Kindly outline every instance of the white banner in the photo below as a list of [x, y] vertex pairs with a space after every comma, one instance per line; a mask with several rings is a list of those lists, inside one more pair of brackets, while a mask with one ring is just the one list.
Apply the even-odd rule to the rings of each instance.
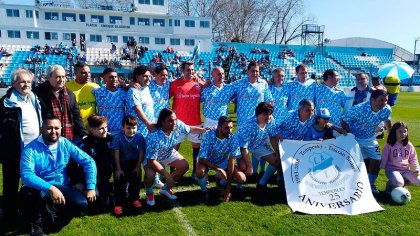
[[309, 214], [344, 214], [353, 215], [384, 210], [376, 201], [372, 194], [366, 170], [359, 146], [351, 133], [346, 136], [342, 135], [336, 139], [332, 139], [323, 141], [299, 141], [285, 140], [279, 144], [279, 149], [282, 156], [282, 164], [285, 181], [288, 204], [294, 212], [296, 211]]

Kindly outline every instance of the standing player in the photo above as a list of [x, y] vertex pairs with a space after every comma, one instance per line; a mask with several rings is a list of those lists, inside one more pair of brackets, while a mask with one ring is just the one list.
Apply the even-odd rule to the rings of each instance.
[[299, 64], [295, 69], [297, 76], [297, 80], [291, 82], [286, 84], [287, 91], [288, 97], [288, 110], [297, 110], [299, 106], [300, 100], [307, 99], [313, 102], [315, 97], [315, 92], [317, 85], [316, 81], [311, 79], [307, 79], [308, 69], [305, 64]]
[[74, 64], [75, 80], [67, 82], [65, 86], [73, 92], [76, 98], [76, 101], [80, 109], [80, 114], [83, 120], [85, 127], [89, 127], [88, 126], [87, 118], [91, 115], [96, 113], [96, 101], [92, 91], [94, 89], [101, 88], [97, 83], [91, 82], [91, 75], [89, 66], [87, 64], [80, 62]]
[[216, 171], [218, 176], [224, 181], [226, 185], [224, 191], [224, 201], [230, 201], [231, 195], [230, 191], [232, 178], [237, 182], [243, 184], [246, 180], [245, 174], [235, 166], [235, 160], [241, 157], [241, 154], [237, 137], [232, 135], [233, 125], [232, 120], [226, 116], [221, 116], [218, 120], [217, 129], [208, 132], [204, 135], [200, 149], [196, 172], [196, 179], [203, 193], [200, 199], [200, 201], [205, 203], [208, 198], [208, 192], [206, 180], [206, 176], [209, 169], [210, 168]]
[[387, 103], [388, 95], [386, 91], [382, 90], [373, 90], [370, 97], [370, 101], [368, 101], [352, 107], [349, 111], [344, 114], [341, 121], [342, 127], [355, 135], [355, 138], [359, 145], [366, 164], [368, 175], [371, 186], [372, 193], [379, 194], [379, 192], [376, 188], [375, 184], [380, 168], [381, 155], [380, 152], [379, 145], [376, 139], [375, 131], [378, 125], [383, 121], [388, 131], [391, 130], [391, 108]]
[[151, 95], [153, 100], [154, 112], [154, 120], [152, 121], [156, 122], [158, 118], [160, 111], [164, 108], [168, 108], [169, 106], [169, 89], [170, 83], [168, 80], [168, 71], [166, 67], [162, 65], [157, 67], [156, 67], [154, 71], [156, 75], [154, 80], [151, 81], [149, 86]]
[[227, 116], [228, 112], [229, 104], [230, 100], [228, 92], [230, 85], [225, 86], [224, 83], [225, 75], [224, 71], [222, 67], [215, 67], [211, 73], [213, 83], [208, 87], [204, 88], [201, 94], [201, 100], [203, 103], [203, 113], [205, 117], [204, 127], [215, 127], [218, 125], [218, 121], [219, 117], [223, 116]]
[[119, 82], [117, 72], [112, 68], [107, 67], [103, 72], [102, 76], [105, 82], [106, 87], [93, 90], [93, 93], [96, 99], [98, 114], [107, 118], [108, 124], [108, 130], [113, 136], [121, 132], [121, 122], [125, 114], [126, 92], [118, 86]]
[[336, 87], [338, 84], [340, 78], [339, 77], [338, 72], [332, 69], [329, 69], [324, 72], [323, 77], [324, 83], [316, 88], [315, 99], [315, 106], [318, 108], [316, 109], [325, 108], [330, 112], [330, 122], [336, 126], [340, 126], [340, 119], [342, 114], [342, 110], [343, 110], [347, 100], [347, 96], [345, 95], [344, 91]]
[[344, 111], [348, 111], [351, 107], [363, 102], [369, 101], [372, 90], [369, 86], [369, 78], [367, 74], [362, 72], [356, 75], [356, 86], [351, 89], [349, 93], [350, 94], [347, 94], [348, 98]]
[[151, 79], [151, 74], [148, 67], [143, 65], [141, 65], [136, 67], [133, 71], [133, 76], [134, 82], [139, 83], [141, 89], [137, 89], [133, 87], [128, 90], [127, 95], [127, 113], [137, 118], [138, 122], [138, 130], [145, 138], [149, 132], [153, 130], [154, 109], [153, 104], [153, 100], [151, 96], [149, 86]]
[[270, 86], [270, 90], [272, 94], [274, 103], [273, 106], [274, 108], [273, 117], [276, 121], [277, 122], [281, 121], [286, 115], [288, 111], [287, 106], [287, 96], [285, 87], [284, 82], [285, 77], [285, 73], [284, 69], [280, 68], [277, 68], [272, 71], [272, 83]]
[[[159, 191], [160, 194], [164, 195], [170, 199], [176, 199], [177, 197], [173, 194], [172, 189], [176, 181], [184, 175], [188, 171], [189, 167], [188, 163], [180, 153], [174, 148], [178, 143], [178, 139], [181, 134], [187, 134], [191, 133], [200, 134], [206, 132], [203, 128], [185, 125], [182, 121], [178, 120], [176, 114], [171, 110], [165, 107], [160, 114], [157, 122], [155, 125], [155, 130], [148, 135], [146, 139], [146, 157], [143, 163], [145, 171], [145, 181], [147, 200], [148, 205], [153, 206], [155, 203], [152, 185], [157, 172], [158, 173], [165, 177], [166, 183]], [[174, 170], [170, 175], [165, 169], [166, 166], [174, 167]]]
[[[204, 83], [195, 76], [194, 62], [190, 61], [186, 61], [181, 64], [181, 69], [184, 76], [178, 79], [171, 83], [170, 88], [170, 98], [174, 97], [173, 98], [173, 110], [177, 115], [179, 120], [190, 126], [201, 126], [200, 98], [201, 93]], [[195, 168], [201, 140], [200, 135], [195, 133], [193, 133], [188, 135], [188, 140], [191, 141], [193, 149], [193, 173], [195, 173]], [[178, 145], [174, 148], [179, 149], [180, 144], [184, 139], [186, 135], [182, 134], [179, 136]]]

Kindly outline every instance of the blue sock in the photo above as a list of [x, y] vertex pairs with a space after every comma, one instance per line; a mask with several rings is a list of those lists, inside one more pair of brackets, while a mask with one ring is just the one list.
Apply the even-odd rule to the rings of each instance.
[[154, 181], [153, 186], [157, 184], [158, 183], [160, 179], [159, 178], [159, 174], [156, 174], [154, 178]]
[[373, 175], [375, 174], [368, 173], [368, 177], [370, 184], [370, 185], [374, 185], [376, 180], [378, 176], [379, 175]]
[[221, 187], [222, 186], [226, 186], [227, 184], [227, 180], [225, 179], [221, 179], [220, 182]]
[[252, 163], [253, 173], [257, 173], [258, 169], [259, 162], [256, 158], [252, 156]]
[[153, 188], [151, 187], [146, 187], [146, 194], [149, 194], [153, 193]]
[[201, 178], [196, 178], [196, 180], [202, 191], [208, 191], [206, 181], [206, 175]]
[[259, 163], [260, 165], [260, 169], [259, 173], [264, 172], [265, 172], [266, 166], [266, 160], [262, 159], [261, 158]]
[[271, 165], [268, 165], [268, 166], [262, 178], [259, 180], [259, 184], [262, 185], [266, 185], [268, 181], [271, 177], [277, 170], [277, 168]]

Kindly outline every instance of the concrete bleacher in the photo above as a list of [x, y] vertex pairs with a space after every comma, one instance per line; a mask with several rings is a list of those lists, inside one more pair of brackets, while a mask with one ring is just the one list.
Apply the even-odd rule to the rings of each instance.
[[[229, 58], [229, 51], [220, 52], [216, 50], [222, 46], [226, 48], [234, 47], [239, 54], [243, 54], [249, 60], [255, 59], [258, 60], [268, 55], [270, 59], [270, 67], [261, 71], [261, 76], [269, 80], [271, 77], [270, 73], [273, 68], [280, 67], [285, 70], [286, 81], [296, 76], [295, 67], [299, 64], [303, 63], [307, 58], [308, 52], [315, 55], [312, 57], [313, 63], [307, 63], [309, 75], [314, 74], [319, 78], [328, 69], [334, 69], [340, 74], [340, 86], [347, 87], [351, 87], [355, 85], [355, 74], [362, 71], [374, 75], [376, 74], [380, 65], [393, 61], [393, 53], [392, 49], [380, 48], [367, 48], [333, 47], [328, 46], [324, 47], [289, 45], [258, 44], [236, 43], [213, 43], [213, 49], [209, 52], [201, 52], [195, 62], [196, 70], [205, 78], [210, 78], [210, 72], [213, 67], [218, 65], [217, 58], [219, 56], [225, 58]], [[162, 50], [148, 50], [138, 61], [122, 60], [123, 54], [121, 48], [112, 53], [109, 48], [87, 48], [86, 52], [80, 52], [86, 56], [86, 62], [91, 65], [98, 65], [98, 72], [104, 69], [100, 62], [105, 59], [109, 61], [115, 60], [120, 63], [119, 69], [129, 70], [139, 63], [147, 65], [157, 65], [150, 62], [158, 52], [162, 57], [161, 63], [165, 64], [177, 77], [179, 72], [178, 67], [180, 63], [185, 60], [191, 60], [192, 56], [192, 52], [180, 51], [176, 51], [172, 53], [163, 52]], [[6, 84], [10, 85], [10, 75], [12, 71], [19, 67], [24, 68], [34, 69], [32, 64], [25, 64], [26, 58], [35, 54], [31, 50], [32, 46], [26, 45], [1, 45], [12, 55], [8, 57], [0, 57], [0, 63], [3, 65], [0, 68], [0, 79], [3, 79]], [[59, 64], [65, 67], [68, 66], [66, 55], [40, 55], [42, 59], [47, 56], [47, 64], [44, 64], [36, 65], [38, 70], [44, 70], [48, 64]], [[229, 78], [236, 77], [246, 78], [246, 67], [241, 67], [234, 59], [230, 65]], [[291, 49], [296, 55], [283, 58], [279, 58], [279, 54], [285, 49]], [[251, 53], [252, 48], [267, 49], [270, 54], [258, 53]], [[420, 75], [416, 75], [412, 80], [413, 84], [420, 84]], [[170, 63], [176, 55], [180, 57], [179, 64]], [[75, 58], [78, 52], [73, 52]], [[198, 64], [200, 58], [203, 64]], [[367, 53], [363, 57], [362, 53]]]

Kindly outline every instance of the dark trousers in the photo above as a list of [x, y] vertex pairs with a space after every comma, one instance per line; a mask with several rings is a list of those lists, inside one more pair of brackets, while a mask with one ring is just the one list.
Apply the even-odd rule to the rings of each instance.
[[120, 164], [121, 168], [124, 173], [124, 175], [120, 176], [120, 178], [114, 180], [115, 192], [115, 204], [117, 205], [121, 205], [124, 201], [126, 190], [126, 184], [128, 181], [129, 187], [128, 185], [129, 200], [132, 201], [139, 199], [140, 186], [141, 180], [141, 176], [135, 176], [137, 175], [132, 173], [134, 169], [137, 164], [137, 160], [127, 160], [129, 161], [124, 161], [120, 162]]
[[[34, 223], [39, 223], [43, 220], [41, 220], [43, 210], [46, 203], [50, 203], [52, 202], [51, 198], [49, 194], [44, 194], [40, 191], [36, 189], [24, 186], [20, 189], [20, 195], [23, 215], [29, 222]], [[65, 205], [55, 205], [57, 212], [60, 216], [71, 217], [75, 216], [79, 214], [87, 208], [88, 202], [85, 196], [80, 192], [72, 187], [68, 186], [55, 186], [61, 191], [64, 196], [65, 200]]]
[[4, 216], [8, 218], [11, 217], [15, 217], [17, 212], [17, 202], [19, 186], [20, 170], [20, 159], [19, 155], [14, 157], [11, 157], [4, 160], [2, 165], [3, 177], [3, 206]]

